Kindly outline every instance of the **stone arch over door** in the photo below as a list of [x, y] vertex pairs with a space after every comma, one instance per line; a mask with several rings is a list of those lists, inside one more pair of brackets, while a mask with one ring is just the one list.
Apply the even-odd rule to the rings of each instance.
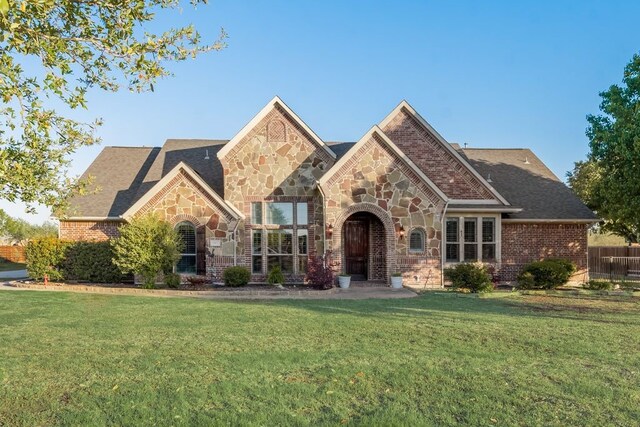
[[377, 205], [371, 203], [361, 202], [350, 206], [339, 214], [335, 223], [333, 233], [331, 238], [332, 258], [337, 267], [339, 272], [344, 272], [344, 249], [342, 246], [343, 227], [346, 220], [354, 214], [359, 213], [368, 213], [374, 215], [383, 225], [385, 234], [386, 254], [386, 274], [385, 281], [389, 282], [390, 275], [394, 272], [396, 264], [396, 235], [394, 223], [389, 213]]

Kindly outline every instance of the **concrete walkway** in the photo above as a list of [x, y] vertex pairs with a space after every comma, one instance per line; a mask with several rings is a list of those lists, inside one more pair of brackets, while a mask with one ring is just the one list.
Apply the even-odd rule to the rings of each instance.
[[27, 272], [26, 270], [12, 270], [8, 271], [0, 271], [0, 279], [19, 279], [26, 278], [28, 277]]
[[387, 299], [410, 298], [417, 296], [415, 292], [405, 288], [401, 289], [393, 289], [389, 287], [353, 287], [349, 289], [334, 288], [329, 290], [323, 291], [300, 289], [289, 289], [281, 290], [271, 289], [259, 290], [251, 289], [196, 291], [185, 290], [125, 288], [79, 285], [47, 285], [16, 282], [5, 282], [0, 284], [0, 290], [52, 291], [57, 292], [67, 292], [118, 295], [131, 295], [161, 297], [185, 297], [209, 299], [248, 300], [279, 299], [330, 299], [334, 300], [339, 299], [359, 300], [368, 299]]

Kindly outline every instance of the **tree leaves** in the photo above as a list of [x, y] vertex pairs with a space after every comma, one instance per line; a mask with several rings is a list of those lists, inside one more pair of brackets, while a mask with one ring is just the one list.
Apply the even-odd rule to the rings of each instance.
[[[157, 9], [172, 9], [179, 11], [181, 1], [175, 0], [137, 0], [103, 1], [51, 0], [11, 2], [0, 0], [0, 92], [3, 104], [0, 110], [0, 185], [0, 198], [24, 202], [31, 206], [35, 203], [43, 203], [61, 213], [71, 195], [83, 191], [87, 184], [67, 176], [68, 156], [81, 147], [100, 143], [97, 133], [101, 120], [88, 123], [77, 121], [59, 108], [60, 102], [70, 109], [87, 108], [87, 92], [95, 87], [109, 92], [126, 88], [134, 92], [154, 91], [156, 80], [172, 75], [167, 67], [169, 63], [194, 57], [203, 53], [224, 48], [226, 35], [222, 29], [219, 39], [210, 44], [202, 44], [200, 35], [193, 26], [174, 28], [155, 34], [142, 31], [154, 20]], [[193, 0], [193, 6], [207, 1]]]

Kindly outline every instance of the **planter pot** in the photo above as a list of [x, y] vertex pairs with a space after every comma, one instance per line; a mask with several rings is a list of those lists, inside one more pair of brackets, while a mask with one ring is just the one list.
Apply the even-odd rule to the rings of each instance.
[[343, 289], [345, 289], [349, 288], [350, 284], [350, 276], [338, 276], [339, 287]]
[[400, 276], [392, 276], [391, 279], [391, 284], [392, 288], [399, 289], [403, 287], [403, 278]]

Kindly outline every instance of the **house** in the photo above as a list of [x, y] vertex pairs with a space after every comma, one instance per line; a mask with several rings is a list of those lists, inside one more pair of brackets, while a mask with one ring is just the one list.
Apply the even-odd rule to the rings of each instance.
[[512, 281], [525, 263], [549, 257], [560, 257], [575, 261], [581, 274], [587, 273], [587, 228], [598, 219], [529, 149], [468, 149], [449, 143], [404, 100], [357, 142], [324, 142], [277, 96], [230, 140], [167, 140], [162, 147], [106, 147], [86, 171], [99, 191], [74, 198], [68, 215], [60, 220], [60, 238], [75, 240], [107, 239], [118, 235], [118, 226], [139, 215], [154, 212], [175, 226], [186, 244], [176, 272], [206, 274], [217, 281], [226, 267], [239, 264], [251, 269], [253, 282], [263, 281], [269, 269], [279, 265], [291, 281], [302, 281], [309, 258], [328, 253], [338, 271], [352, 274], [352, 280], [388, 281], [391, 273], [402, 272], [407, 286], [441, 287], [443, 267], [465, 261], [480, 261], [494, 265], [501, 281]]

